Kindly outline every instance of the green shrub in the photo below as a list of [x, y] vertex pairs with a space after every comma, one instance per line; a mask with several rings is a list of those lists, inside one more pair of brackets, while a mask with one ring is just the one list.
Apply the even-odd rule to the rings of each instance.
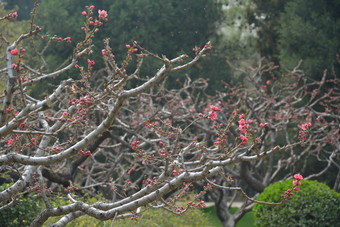
[[[294, 190], [294, 196], [285, 203], [281, 205], [268, 205], [256, 204], [254, 207], [256, 222], [257, 226], [313, 226], [313, 227], [320, 226], [339, 226], [340, 220], [340, 194], [331, 189], [326, 185], [317, 181], [301, 180], [300, 190], [296, 192]], [[281, 196], [287, 189], [292, 188], [292, 180], [288, 180], [283, 182], [277, 182], [268, 186], [258, 198], [259, 201], [278, 202], [281, 200]]]
[[[26, 196], [19, 196], [17, 199], [19, 202], [8, 208], [0, 212], [0, 227], [18, 227], [29, 226], [34, 219], [39, 213], [41, 210], [38, 198], [34, 198], [34, 195], [30, 194]], [[0, 186], [0, 191], [2, 191], [6, 189], [11, 185], [9, 184], [4, 184]]]

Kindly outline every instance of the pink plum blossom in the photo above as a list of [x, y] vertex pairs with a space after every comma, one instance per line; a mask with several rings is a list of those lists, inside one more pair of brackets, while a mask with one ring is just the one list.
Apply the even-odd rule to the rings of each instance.
[[294, 177], [295, 179], [299, 180], [303, 179], [303, 176], [299, 174], [295, 174]]
[[247, 137], [241, 134], [240, 137], [240, 138], [243, 142], [245, 145], [247, 143], [248, 139]]
[[11, 49], [11, 54], [14, 55], [18, 55], [18, 49], [16, 48], [12, 50]]
[[210, 108], [214, 111], [220, 111], [222, 110], [217, 107], [218, 106], [212, 105], [210, 105]]
[[107, 15], [107, 11], [103, 10], [98, 10], [99, 18], [103, 18], [102, 19], [106, 18], [108, 14]]
[[209, 116], [208, 119], [209, 117], [212, 121], [216, 121], [215, 120], [217, 116], [217, 113], [215, 111], [211, 111], [210, 113], [209, 111]]
[[8, 146], [11, 146], [13, 143], [13, 139], [9, 139], [7, 143], [8, 143]]

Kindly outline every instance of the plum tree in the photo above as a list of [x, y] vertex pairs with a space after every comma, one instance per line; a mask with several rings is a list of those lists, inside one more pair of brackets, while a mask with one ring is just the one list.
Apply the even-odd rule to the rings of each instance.
[[[62, 216], [53, 226], [63, 226], [80, 216], [87, 215], [103, 220], [126, 218], [137, 219], [142, 207], [162, 208], [179, 215], [191, 209], [205, 206], [203, 195], [210, 192], [213, 198], [217, 190], [239, 191], [250, 202], [260, 202], [244, 193], [239, 183], [243, 180], [257, 191], [261, 191], [283, 170], [285, 178], [305, 169], [297, 164], [306, 157], [313, 157], [328, 164], [318, 172], [313, 172], [309, 177], [320, 175], [331, 167], [339, 150], [338, 129], [338, 107], [339, 91], [335, 86], [325, 94], [319, 94], [320, 88], [325, 82], [338, 84], [339, 80], [335, 77], [326, 81], [326, 75], [321, 82], [309, 81], [297, 68], [278, 80], [262, 82], [261, 77], [264, 72], [274, 72], [275, 65], [260, 65], [255, 69], [243, 70], [254, 87], [233, 88], [224, 83], [226, 90], [213, 97], [203, 93], [208, 85], [204, 78], [192, 81], [188, 75], [185, 82], [177, 89], [168, 89], [165, 85], [166, 80], [176, 80], [170, 73], [180, 71], [195, 64], [212, 46], [209, 41], [202, 47], [196, 47], [192, 58], [185, 54], [171, 59], [150, 52], [135, 42], [126, 45], [126, 56], [119, 64], [112, 52], [109, 39], [104, 40], [101, 52], [104, 68], [97, 70], [95, 61], [91, 59], [95, 34], [100, 31], [103, 24], [109, 22], [107, 12], [89, 5], [79, 16], [85, 18], [85, 25], [81, 29], [84, 33], [84, 39], [76, 44], [71, 56], [63, 67], [50, 72], [45, 70], [44, 51], [51, 41], [64, 45], [73, 41], [70, 37], [42, 35], [40, 27], [36, 25], [33, 16], [28, 33], [19, 35], [13, 43], [2, 39], [6, 46], [6, 63], [0, 71], [6, 84], [6, 90], [2, 92], [2, 103], [0, 115], [0, 165], [5, 179], [14, 183], [0, 192], [0, 201], [4, 203], [0, 209], [4, 210], [17, 202], [18, 196], [33, 193], [43, 200], [44, 209], [30, 225], [40, 226], [51, 216]], [[43, 96], [35, 97], [30, 94], [30, 86], [39, 86], [45, 79], [58, 77], [63, 73], [70, 76], [49, 93], [42, 87]], [[144, 76], [139, 72], [145, 58], [153, 58], [163, 65], [151, 76]], [[205, 186], [184, 206], [179, 206], [177, 202], [192, 189], [195, 182]], [[81, 198], [86, 192], [95, 197], [100, 191], [108, 201], [89, 204]], [[223, 222], [224, 226], [233, 225], [252, 205], [247, 203], [246, 209], [240, 210], [233, 217], [227, 213], [228, 220]], [[53, 207], [50, 201], [58, 197], [61, 192], [70, 204]], [[47, 46], [41, 50], [33, 43], [42, 38], [46, 40]], [[12, 12], [0, 20], [13, 20], [17, 15]], [[25, 56], [29, 52], [39, 60], [40, 64]], [[132, 61], [136, 62], [136, 70], [126, 69]], [[25, 48], [25, 40], [29, 40], [31, 49]], [[300, 127], [300, 133], [293, 131], [293, 127]], [[10, 177], [5, 176], [9, 171]]]

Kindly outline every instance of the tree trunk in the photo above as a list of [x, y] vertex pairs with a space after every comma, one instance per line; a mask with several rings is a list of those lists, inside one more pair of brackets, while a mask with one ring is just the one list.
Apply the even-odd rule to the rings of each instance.
[[217, 215], [222, 224], [223, 227], [234, 227], [236, 224], [235, 220], [232, 214], [230, 213], [229, 208], [227, 202], [227, 194], [225, 190], [217, 189], [216, 188], [212, 191], [209, 191], [209, 195], [212, 200], [214, 201], [216, 212]]

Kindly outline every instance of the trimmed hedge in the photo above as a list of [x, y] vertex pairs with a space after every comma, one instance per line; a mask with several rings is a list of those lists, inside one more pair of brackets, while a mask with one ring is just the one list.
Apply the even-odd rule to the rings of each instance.
[[[300, 190], [296, 192], [294, 190], [294, 196], [283, 204], [281, 205], [268, 205], [256, 204], [254, 207], [256, 223], [257, 226], [307, 226], [305, 227], [314, 226], [312, 227], [336, 226], [340, 226], [340, 194], [331, 189], [326, 185], [317, 181], [301, 180]], [[258, 200], [260, 201], [273, 202], [277, 202], [281, 201], [281, 195], [288, 189], [293, 187], [292, 179], [282, 182], [277, 182], [270, 185], [259, 195]]]

